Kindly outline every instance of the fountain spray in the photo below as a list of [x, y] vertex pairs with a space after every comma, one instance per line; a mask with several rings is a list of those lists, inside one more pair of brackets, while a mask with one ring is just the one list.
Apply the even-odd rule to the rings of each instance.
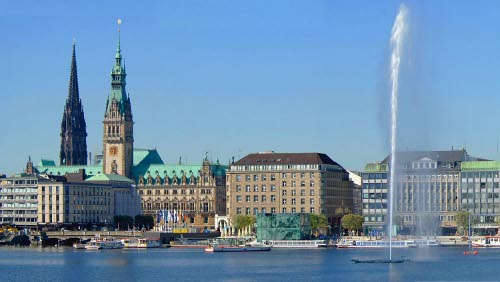
[[398, 101], [398, 83], [403, 41], [407, 28], [406, 20], [407, 14], [407, 9], [405, 5], [401, 3], [399, 10], [399, 12], [392, 28], [390, 43], [392, 48], [390, 65], [391, 79], [391, 149], [390, 172], [389, 199], [389, 204], [388, 208], [389, 212], [389, 233], [388, 231], [389, 239], [389, 260], [392, 260], [393, 214], [394, 193], [395, 187], [396, 152], [397, 119]]

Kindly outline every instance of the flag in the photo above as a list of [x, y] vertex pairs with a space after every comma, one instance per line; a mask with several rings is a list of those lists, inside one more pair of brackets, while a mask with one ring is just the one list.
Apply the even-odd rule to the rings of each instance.
[[174, 222], [177, 223], [178, 221], [178, 214], [177, 210], [174, 210]]
[[160, 223], [162, 217], [162, 213], [161, 210], [158, 210], [157, 217], [157, 223]]
[[163, 213], [163, 217], [165, 221], [166, 224], [168, 221], [167, 211], [165, 210], [163, 210], [162, 213]]
[[178, 218], [179, 222], [182, 222], [182, 210], [179, 210]]

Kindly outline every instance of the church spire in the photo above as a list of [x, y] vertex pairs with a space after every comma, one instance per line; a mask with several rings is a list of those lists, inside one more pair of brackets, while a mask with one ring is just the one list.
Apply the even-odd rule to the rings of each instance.
[[86, 124], [83, 109], [79, 93], [75, 46], [75, 42], [73, 40], [72, 53], [69, 87], [68, 92], [68, 97], [65, 104], [63, 116], [61, 124], [61, 132], [60, 165], [87, 165], [87, 152], [86, 139], [87, 135], [86, 130]]

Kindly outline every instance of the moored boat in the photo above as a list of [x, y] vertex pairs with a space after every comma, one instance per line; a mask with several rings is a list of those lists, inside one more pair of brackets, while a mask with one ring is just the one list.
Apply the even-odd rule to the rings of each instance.
[[388, 241], [353, 241], [343, 240], [336, 244], [337, 248], [388, 248], [391, 244], [393, 248], [414, 248], [418, 246], [417, 242], [415, 241], [410, 240], [398, 241], [392, 241], [392, 243]]
[[126, 248], [157, 248], [161, 247], [161, 243], [160, 239], [140, 238], [129, 238], [125, 239], [123, 239], [119, 240], [123, 243], [125, 249]]
[[125, 246], [124, 245], [120, 240], [108, 239], [105, 238], [101, 239], [97, 238], [93, 238], [86, 244], [85, 245], [85, 249], [91, 250], [102, 249], [121, 249]]
[[275, 248], [307, 248], [305, 249], [314, 248], [324, 248], [328, 247], [324, 240], [268, 240], [264, 242], [266, 243], [264, 244], [269, 245]]
[[241, 252], [262, 251], [270, 251], [272, 247], [271, 246], [261, 245], [247, 245], [231, 246], [227, 246], [211, 245], [204, 249], [206, 253], [207, 252]]
[[73, 243], [73, 247], [76, 249], [86, 249], [86, 244], [79, 243], [75, 243], [74, 245]]
[[496, 248], [500, 248], [500, 236], [486, 236], [483, 238], [479, 238], [476, 240], [472, 242], [472, 246], [475, 247], [479, 247]]

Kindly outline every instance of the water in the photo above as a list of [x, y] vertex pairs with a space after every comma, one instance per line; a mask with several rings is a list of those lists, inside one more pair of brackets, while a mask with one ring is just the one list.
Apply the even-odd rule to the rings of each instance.
[[398, 87], [400, 64], [401, 59], [403, 42], [407, 27], [406, 22], [407, 9], [405, 5], [401, 3], [400, 8], [392, 29], [390, 42], [392, 47], [391, 61], [390, 65], [391, 79], [392, 84], [391, 87], [391, 151], [390, 174], [389, 197], [389, 204], [388, 208], [389, 212], [389, 232], [388, 232], [390, 244], [389, 245], [389, 259], [392, 260], [392, 242], [393, 220], [393, 197], [395, 186], [394, 184], [395, 180], [396, 156], [397, 126], [398, 96]]
[[131, 250], [106, 250], [96, 251], [76, 250], [68, 247], [52, 248], [30, 247], [26, 248], [12, 247], [0, 247], [0, 271], [3, 281], [158, 281], [307, 281], [405, 281], [425, 280], [456, 281], [498, 280], [498, 266], [500, 262], [500, 249], [488, 249], [480, 250], [478, 255], [463, 256], [464, 247], [397, 249], [393, 250], [395, 257], [406, 256], [415, 260], [399, 264], [355, 264], [349, 261], [353, 258], [377, 258], [388, 255], [386, 250], [336, 249], [302, 250], [281, 250], [275, 249], [269, 252], [241, 253], [204, 253], [202, 249], [179, 250], [169, 249]]

